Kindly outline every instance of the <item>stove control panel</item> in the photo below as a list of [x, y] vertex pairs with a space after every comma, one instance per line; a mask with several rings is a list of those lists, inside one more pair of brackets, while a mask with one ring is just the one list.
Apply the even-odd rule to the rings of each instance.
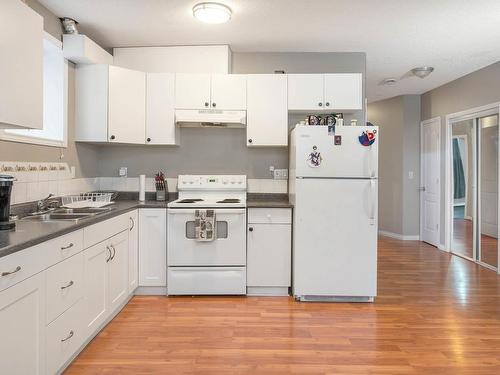
[[247, 184], [246, 175], [178, 175], [178, 190], [246, 190]]

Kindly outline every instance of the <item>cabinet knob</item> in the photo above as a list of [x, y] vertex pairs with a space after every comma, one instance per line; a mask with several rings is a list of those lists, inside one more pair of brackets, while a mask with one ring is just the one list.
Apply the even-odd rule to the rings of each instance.
[[113, 139], [117, 138], [113, 135], [111, 135], [110, 138], [111, 140], [115, 140]]
[[249, 227], [249, 231], [252, 232], [253, 232], [254, 228], [253, 230], [253, 227]]
[[248, 143], [252, 143], [252, 139], [250, 139], [249, 138]]
[[319, 102], [318, 105], [320, 107], [322, 107], [323, 103], [321, 102]]
[[147, 142], [151, 142], [151, 138], [148, 137], [147, 140]]
[[330, 104], [329, 102], [326, 102], [326, 105], [327, 107], [331, 105]]
[[205, 102], [205, 107], [208, 107], [209, 105], [209, 103], [207, 102]]
[[212, 107], [216, 107], [216, 103], [212, 103]]

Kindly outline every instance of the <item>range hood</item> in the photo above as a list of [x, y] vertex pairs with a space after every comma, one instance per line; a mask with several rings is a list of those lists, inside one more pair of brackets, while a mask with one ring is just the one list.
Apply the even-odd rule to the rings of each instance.
[[191, 110], [183, 110], [179, 109], [175, 111], [175, 120], [178, 125], [186, 127], [217, 127], [240, 128], [246, 126], [246, 111], [237, 111], [213, 109]]

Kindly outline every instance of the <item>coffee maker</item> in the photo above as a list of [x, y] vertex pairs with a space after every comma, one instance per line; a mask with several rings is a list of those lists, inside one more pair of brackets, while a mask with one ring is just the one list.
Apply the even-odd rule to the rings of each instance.
[[15, 222], [9, 220], [10, 218], [10, 204], [12, 188], [15, 179], [11, 176], [7, 175], [0, 175], [0, 230], [12, 230], [15, 226]]

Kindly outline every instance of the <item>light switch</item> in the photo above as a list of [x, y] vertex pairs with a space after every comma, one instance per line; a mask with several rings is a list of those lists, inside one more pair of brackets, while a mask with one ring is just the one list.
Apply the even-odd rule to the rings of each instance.
[[126, 167], [121, 167], [119, 170], [119, 176], [122, 177], [127, 177], [128, 173], [128, 168]]
[[414, 178], [414, 171], [409, 171], [408, 173], [408, 177], [410, 180]]

